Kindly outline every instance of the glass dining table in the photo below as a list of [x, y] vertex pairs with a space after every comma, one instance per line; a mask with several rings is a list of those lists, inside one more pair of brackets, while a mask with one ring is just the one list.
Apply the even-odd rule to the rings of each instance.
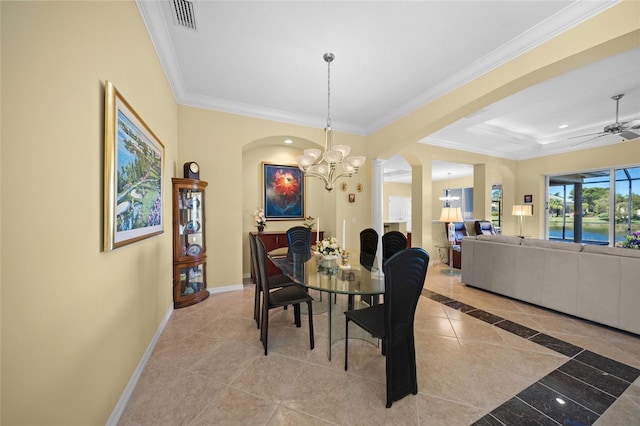
[[[345, 338], [344, 317], [343, 312], [350, 309], [356, 309], [368, 306], [361, 296], [375, 302], [384, 291], [384, 276], [375, 261], [373, 266], [364, 266], [358, 261], [346, 268], [342, 266], [340, 259], [326, 260], [319, 254], [311, 254], [308, 260], [287, 257], [286, 251], [277, 250], [267, 254], [272, 262], [291, 280], [307, 288], [327, 294], [326, 301], [317, 300], [314, 304], [314, 315], [327, 312], [328, 321], [327, 325], [328, 343], [327, 356], [331, 361], [331, 348], [334, 343]], [[358, 338], [379, 345], [378, 340], [369, 335], [360, 328], [355, 326], [349, 333], [349, 338]], [[337, 297], [344, 294], [348, 297]]]

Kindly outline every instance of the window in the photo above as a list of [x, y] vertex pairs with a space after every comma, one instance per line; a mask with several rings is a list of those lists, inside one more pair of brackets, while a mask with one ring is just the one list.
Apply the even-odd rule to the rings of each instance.
[[473, 190], [472, 186], [467, 188], [454, 188], [456, 189], [445, 190], [445, 196], [449, 195], [455, 197], [459, 197], [459, 199], [448, 202], [449, 207], [460, 207], [465, 220], [469, 220], [473, 218]]
[[[582, 242], [592, 244], [610, 245], [611, 240], [617, 242], [625, 239], [627, 234], [640, 229], [640, 167], [627, 167], [622, 168], [552, 176], [548, 177], [547, 206], [547, 215], [548, 239]], [[610, 188], [614, 188], [613, 195]]]

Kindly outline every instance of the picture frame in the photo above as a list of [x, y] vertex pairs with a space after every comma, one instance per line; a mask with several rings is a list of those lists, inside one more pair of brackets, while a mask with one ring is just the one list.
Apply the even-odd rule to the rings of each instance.
[[285, 165], [262, 162], [262, 189], [265, 217], [269, 220], [304, 220], [305, 216], [305, 199], [306, 191], [304, 174], [296, 165]]
[[105, 81], [105, 129], [104, 152], [104, 202], [103, 215], [104, 237], [104, 252], [160, 234], [164, 232], [163, 202], [162, 193], [164, 174], [164, 145], [110, 81]]
[[351, 193], [348, 195], [348, 199], [349, 203], [354, 203], [355, 201], [355, 193]]
[[532, 203], [532, 197], [534, 196], [530, 195], [524, 195], [524, 203]]

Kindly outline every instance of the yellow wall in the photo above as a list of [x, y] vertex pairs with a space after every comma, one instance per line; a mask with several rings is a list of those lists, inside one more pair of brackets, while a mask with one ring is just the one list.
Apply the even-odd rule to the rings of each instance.
[[[0, 152], [0, 209], [1, 417], [2, 424], [105, 424], [153, 337], [171, 307], [171, 176], [181, 176], [181, 164], [192, 159], [200, 162], [202, 179], [207, 180], [208, 284], [211, 289], [237, 285], [248, 272], [246, 233], [253, 229], [249, 216], [259, 199], [256, 172], [271, 137], [294, 136], [307, 146], [324, 141], [322, 129], [301, 127], [177, 105], [134, 2], [21, 2], [0, 1], [2, 73]], [[520, 162], [416, 144], [421, 137], [483, 106], [542, 79], [639, 44], [638, 2], [624, 2], [547, 44], [368, 137], [340, 134], [335, 138], [353, 147], [355, 154], [367, 154], [365, 168], [349, 184], [364, 183], [364, 190], [352, 205], [346, 201], [348, 192], [317, 193], [310, 202], [310, 215], [321, 210], [322, 230], [340, 237], [342, 220], [348, 220], [348, 247], [357, 245], [359, 230], [371, 225], [371, 159], [402, 153], [415, 168], [412, 185], [413, 213], [412, 242], [433, 251], [435, 230], [431, 227], [437, 202], [431, 182], [431, 163], [434, 159], [484, 165], [484, 180], [473, 184], [486, 194], [492, 183], [502, 183], [505, 189], [505, 212], [526, 193], [534, 193], [534, 204], [543, 197], [541, 174], [638, 162], [638, 143]], [[110, 79], [165, 144], [164, 233], [107, 253], [102, 252], [103, 81]], [[516, 222], [505, 215], [505, 233], [515, 233]], [[272, 155], [278, 161], [293, 157], [293, 152]], [[526, 225], [541, 223], [539, 216]]]
[[[135, 2], [5, 2], [1, 3], [2, 79], [1, 213], [2, 221], [1, 283], [2, 303], [2, 425], [65, 424], [94, 425], [105, 424], [172, 302], [171, 178], [177, 153], [177, 106]], [[102, 251], [104, 92], [103, 84], [108, 78], [165, 144], [164, 233], [106, 253]]]
[[[261, 163], [265, 162], [296, 165], [295, 157], [302, 154], [302, 150], [325, 143], [323, 128], [311, 128], [183, 106], [179, 106], [179, 141], [188, 141], [180, 145], [180, 162], [197, 160], [201, 167], [201, 179], [209, 181], [207, 204], [208, 255], [207, 268], [208, 287], [214, 291], [218, 287], [242, 284], [242, 278], [250, 275], [250, 261], [247, 233], [256, 230], [251, 214], [262, 204], [261, 179]], [[336, 236], [342, 242], [342, 222], [346, 219], [347, 247], [355, 247], [359, 242], [359, 231], [371, 224], [371, 178], [369, 169], [365, 166], [358, 175], [342, 180], [348, 183], [349, 189], [343, 192], [339, 185], [331, 192], [326, 191], [321, 181], [316, 178], [307, 178], [306, 214], [320, 218], [320, 228], [325, 232], [325, 236]], [[333, 140], [351, 146], [353, 155], [363, 155], [365, 150], [364, 137], [336, 132]], [[268, 221], [266, 231], [284, 231], [292, 226], [299, 225], [304, 221]], [[348, 203], [348, 193], [356, 193], [356, 203]], [[285, 137], [295, 140], [292, 147], [283, 144]], [[363, 192], [356, 192], [356, 183], [363, 183]], [[211, 241], [215, 239], [226, 243], [217, 245]], [[243, 253], [241, 258], [236, 253]]]

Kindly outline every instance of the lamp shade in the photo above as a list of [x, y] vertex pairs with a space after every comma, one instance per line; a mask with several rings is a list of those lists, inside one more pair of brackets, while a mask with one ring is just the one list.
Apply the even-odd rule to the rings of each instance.
[[442, 222], [463, 222], [464, 220], [462, 216], [461, 209], [458, 207], [455, 208], [451, 207], [443, 207], [441, 213], [439, 221]]
[[512, 215], [517, 216], [532, 216], [532, 205], [513, 205], [512, 211]]

